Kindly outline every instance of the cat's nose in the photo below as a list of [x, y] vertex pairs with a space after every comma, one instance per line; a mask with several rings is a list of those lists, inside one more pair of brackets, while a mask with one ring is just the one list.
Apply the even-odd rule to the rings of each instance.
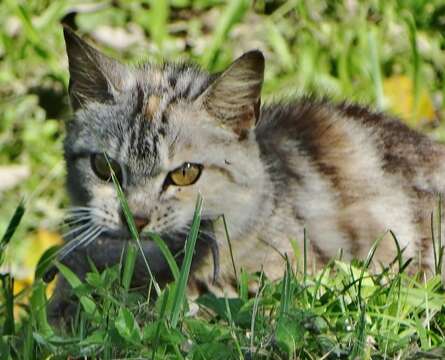
[[134, 216], [134, 221], [137, 229], [139, 233], [142, 231], [145, 226], [149, 223], [149, 219], [145, 217], [138, 216]]

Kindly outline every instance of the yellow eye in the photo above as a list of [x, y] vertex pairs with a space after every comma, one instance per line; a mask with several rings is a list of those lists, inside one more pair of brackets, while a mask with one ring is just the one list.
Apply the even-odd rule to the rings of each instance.
[[202, 170], [202, 165], [198, 164], [189, 163], [187, 162], [178, 168], [170, 172], [167, 178], [166, 185], [172, 184], [178, 186], [185, 186], [194, 184], [199, 178], [201, 174]]
[[111, 172], [110, 165], [113, 170], [119, 182], [121, 183], [122, 177], [122, 171], [120, 166], [118, 162], [108, 157], [108, 162], [104, 155], [96, 153], [97, 154], [92, 154], [90, 158], [91, 162], [91, 166], [93, 170], [97, 177], [98, 177], [102, 180], [109, 182], [111, 181]]

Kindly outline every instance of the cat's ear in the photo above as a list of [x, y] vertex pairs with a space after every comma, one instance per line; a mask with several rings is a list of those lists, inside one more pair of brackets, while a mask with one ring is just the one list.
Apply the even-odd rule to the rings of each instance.
[[70, 80], [69, 85], [69, 94], [73, 110], [76, 110], [86, 104], [92, 102], [98, 102], [103, 103], [112, 101], [118, 93], [126, 90], [132, 87], [134, 83], [134, 77], [130, 70], [124, 65], [100, 52], [88, 44], [78, 36], [72, 30], [65, 26], [64, 29], [64, 35], [69, 65]]
[[264, 56], [259, 50], [253, 50], [244, 54], [232, 63], [204, 92], [198, 99], [211, 116], [216, 118], [222, 125], [231, 129], [241, 138], [245, 136], [246, 132], [255, 125], [259, 118], [260, 106], [260, 97], [264, 74]]

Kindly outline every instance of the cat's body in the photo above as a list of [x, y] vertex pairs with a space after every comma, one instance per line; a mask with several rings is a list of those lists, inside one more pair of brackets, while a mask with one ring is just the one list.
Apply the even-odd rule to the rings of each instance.
[[[305, 98], [288, 103], [263, 107], [255, 133], [264, 167], [267, 191], [254, 215], [258, 220], [250, 232], [239, 238], [231, 238], [235, 264], [250, 271], [258, 271], [260, 264], [268, 276], [274, 278], [282, 277], [284, 253], [294, 260], [290, 239], [297, 240], [298, 248], [303, 249], [304, 228], [309, 240], [309, 266], [325, 264], [342, 250], [343, 259], [365, 259], [375, 241], [381, 238], [374, 261], [388, 266], [397, 257], [397, 248], [391, 230], [404, 251], [403, 258], [413, 258], [411, 266], [412, 271], [422, 270], [431, 274], [434, 264], [431, 218], [432, 211], [437, 212], [439, 194], [445, 190], [445, 148], [384, 114], [372, 112], [363, 107], [346, 103], [335, 105], [325, 101]], [[234, 274], [228, 247], [221, 240], [222, 277]], [[209, 262], [208, 267], [199, 271], [198, 279], [211, 272]], [[233, 280], [225, 279], [223, 288], [227, 290], [227, 284], [236, 284]]]
[[376, 239], [386, 234], [376, 253], [375, 261], [388, 264], [396, 257], [396, 245], [387, 231], [393, 230], [406, 258], [413, 258], [412, 266], [430, 271], [434, 265], [430, 216], [436, 205], [437, 194], [445, 191], [445, 148], [387, 116], [355, 105], [339, 104], [306, 98], [287, 103], [258, 107], [265, 60], [258, 51], [246, 53], [219, 76], [212, 76], [192, 66], [180, 65], [148, 66], [129, 68], [105, 57], [66, 29], [65, 34], [71, 74], [70, 93], [75, 115], [69, 124], [65, 148], [68, 171], [68, 186], [74, 205], [85, 207], [81, 212], [89, 224], [86, 234], [79, 230], [82, 242], [100, 241], [106, 251], [108, 241], [123, 241], [130, 238], [113, 183], [108, 178], [98, 154], [106, 153], [112, 161], [143, 239], [146, 230], [162, 233], [174, 253], [181, 250], [192, 219], [197, 195], [201, 193], [204, 203], [202, 217], [206, 223], [211, 223], [220, 255], [220, 269], [217, 281], [213, 282], [213, 263], [210, 251], [201, 251], [196, 258], [190, 284], [190, 292], [212, 291], [231, 294], [236, 290], [233, 265], [221, 215], [226, 219], [235, 266], [251, 273], [263, 269], [269, 278], [279, 278], [283, 272], [283, 254], [296, 261], [290, 240], [295, 240], [302, 251], [305, 228], [309, 239], [309, 259], [313, 265], [326, 263], [342, 249], [344, 259], [364, 258]]

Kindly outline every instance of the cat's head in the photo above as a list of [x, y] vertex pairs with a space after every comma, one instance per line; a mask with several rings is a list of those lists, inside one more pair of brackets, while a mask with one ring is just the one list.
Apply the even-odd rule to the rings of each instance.
[[224, 214], [228, 222], [230, 234], [237, 236], [249, 230], [262, 197], [264, 172], [253, 129], [259, 117], [260, 96], [264, 69], [264, 57], [258, 50], [245, 53], [219, 75], [211, 75], [193, 65], [167, 63], [160, 65], [126, 66], [106, 56], [86, 43], [69, 29], [64, 29], [70, 75], [69, 93], [74, 115], [67, 125], [65, 148], [68, 175], [67, 182], [73, 205], [77, 206], [77, 217], [87, 219], [96, 233], [104, 231], [110, 234], [122, 234], [126, 226], [119, 200], [111, 178], [107, 158], [122, 186], [129, 205], [139, 229], [161, 233], [186, 231], [192, 220], [198, 193], [203, 197], [203, 219], [214, 219]]

